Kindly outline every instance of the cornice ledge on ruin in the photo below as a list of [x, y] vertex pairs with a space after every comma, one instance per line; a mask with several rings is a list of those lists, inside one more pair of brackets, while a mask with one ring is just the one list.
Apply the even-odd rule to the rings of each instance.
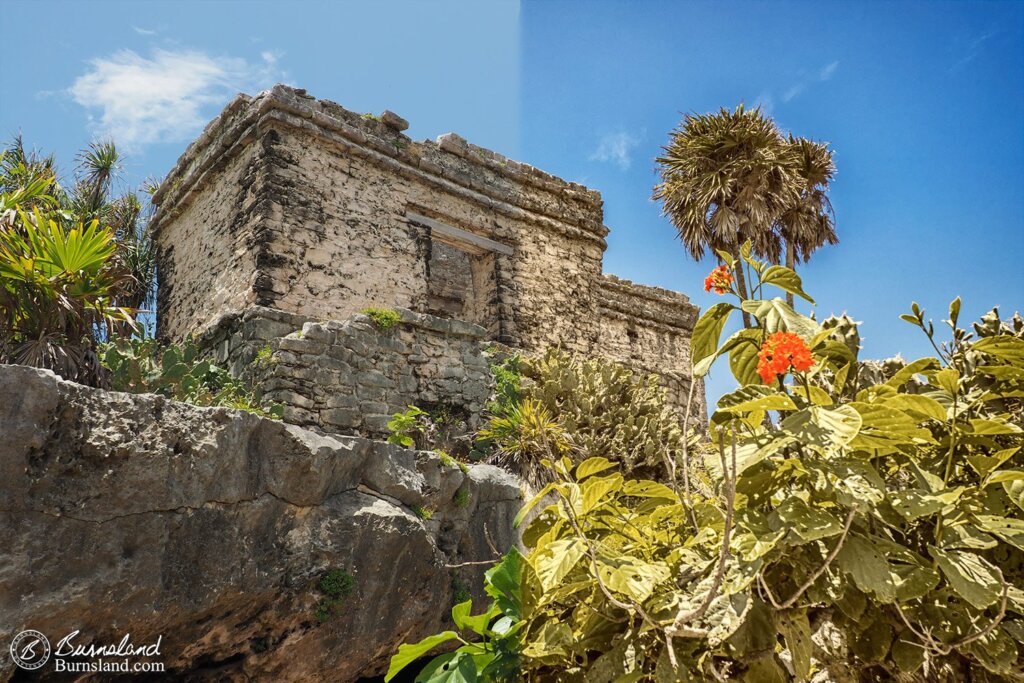
[[414, 142], [387, 123], [359, 115], [327, 100], [317, 100], [304, 91], [278, 84], [254, 97], [243, 94], [236, 96], [221, 113], [206, 126], [203, 132], [184, 152], [152, 198], [160, 208], [152, 223], [155, 230], [166, 216], [177, 214], [188, 203], [194, 190], [202, 186], [210, 174], [220, 168], [256, 136], [263, 121], [272, 119], [286, 125], [294, 125], [303, 119], [309, 122], [297, 128], [362, 151], [362, 155], [379, 163], [389, 161], [399, 170], [432, 180], [450, 191], [457, 188], [485, 197], [488, 205], [547, 228], [558, 228], [560, 224], [578, 229], [583, 237], [603, 241], [609, 230], [599, 221], [588, 221], [567, 215], [549, 216], [538, 205], [523, 206], [523, 196], [504, 196], [487, 182], [455, 167], [448, 159], [454, 157], [469, 165], [525, 185], [566, 197], [569, 201], [592, 207], [601, 207], [602, 201], [599, 192], [549, 174], [532, 166], [508, 159], [500, 154], [467, 142], [455, 134], [442, 135], [438, 141]]

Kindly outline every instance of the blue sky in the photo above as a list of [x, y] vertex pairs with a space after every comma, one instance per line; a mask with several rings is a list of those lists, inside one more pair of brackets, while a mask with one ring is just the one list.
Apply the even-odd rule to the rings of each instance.
[[[0, 134], [23, 133], [27, 143], [57, 154], [66, 169], [73, 165], [73, 153], [91, 139], [112, 135], [126, 151], [125, 183], [165, 174], [185, 146], [236, 91], [255, 92], [280, 80], [358, 111], [393, 110], [411, 120], [413, 137], [433, 137], [451, 129], [478, 143], [602, 191], [610, 236], [605, 269], [621, 276], [682, 291], [703, 307], [718, 300], [699, 288], [712, 263], [689, 260], [649, 194], [656, 179], [653, 160], [684, 112], [703, 112], [741, 103], [762, 105], [785, 130], [833, 143], [839, 170], [832, 194], [842, 244], [822, 251], [801, 272], [822, 316], [847, 311], [861, 322], [866, 356], [925, 356], [928, 342], [898, 317], [916, 299], [938, 320], [956, 294], [964, 298], [964, 316], [976, 316], [998, 304], [1005, 313], [1024, 306], [1024, 3], [736, 2], [300, 2], [59, 2], [6, 0], [5, 26], [33, 26], [46, 15], [45, 50], [36, 31], [15, 32], [0, 66]], [[708, 393], [716, 395], [732, 386], [724, 368], [714, 373]]]

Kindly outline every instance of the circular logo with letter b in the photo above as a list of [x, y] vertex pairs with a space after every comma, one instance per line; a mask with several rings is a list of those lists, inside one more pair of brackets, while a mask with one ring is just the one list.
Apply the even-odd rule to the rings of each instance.
[[49, 659], [51, 652], [50, 645], [46, 636], [36, 630], [26, 630], [16, 635], [10, 646], [10, 653], [13, 661], [20, 667], [27, 670], [35, 670], [41, 668]]

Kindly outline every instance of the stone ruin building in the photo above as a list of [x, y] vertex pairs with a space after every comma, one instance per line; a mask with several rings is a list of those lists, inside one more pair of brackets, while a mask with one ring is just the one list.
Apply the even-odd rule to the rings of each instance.
[[[0, 505], [10, 523], [0, 527], [0, 640], [30, 627], [57, 639], [72, 626], [100, 643], [162, 641], [163, 680], [377, 683], [398, 647], [449, 627], [451, 605], [467, 591], [482, 602], [484, 567], [517, 541], [512, 519], [521, 506], [521, 482], [512, 474], [487, 463], [457, 466], [434, 451], [419, 451], [382, 442], [390, 415], [411, 405], [444, 407], [465, 417], [465, 433], [477, 427], [492, 386], [493, 347], [538, 351], [553, 345], [588, 355], [602, 355], [659, 375], [677, 404], [688, 390], [689, 340], [697, 309], [681, 294], [633, 284], [602, 273], [605, 229], [599, 194], [447, 135], [435, 142], [413, 142], [402, 133], [407, 123], [392, 113], [367, 118], [279, 85], [257, 97], [238, 96], [186, 151], [157, 196], [154, 223], [159, 251], [158, 334], [172, 341], [195, 335], [201, 347], [286, 407], [283, 422], [228, 408], [202, 408], [151, 394], [136, 395], [84, 387], [37, 368], [0, 364]], [[371, 306], [395, 308], [401, 322], [384, 331], [359, 311]], [[333, 572], [349, 579], [347, 593], [327, 594], [322, 580]], [[0, 657], [0, 681], [21, 680], [12, 661]]]
[[[360, 115], [280, 84], [256, 96], [238, 95], [185, 152], [154, 198], [159, 208], [153, 223], [159, 252], [158, 335], [174, 342], [194, 334], [237, 374], [249, 373], [270, 399], [285, 405], [285, 421], [325, 432], [382, 436], [390, 415], [411, 405], [446, 405], [476, 419], [491, 388], [486, 350], [494, 342], [530, 352], [556, 346], [579, 354], [608, 357], [641, 372], [658, 374], [675, 405], [683, 405], [689, 388], [689, 339], [698, 311], [683, 294], [622, 280], [601, 271], [606, 235], [600, 193], [446, 134], [433, 141], [414, 142], [403, 133], [409, 124], [396, 114]], [[358, 313], [369, 306], [398, 309], [403, 324], [392, 334], [382, 334]], [[274, 362], [254, 369], [253, 361], [264, 347], [275, 352]], [[697, 386], [694, 395], [703, 415], [703, 386]]]

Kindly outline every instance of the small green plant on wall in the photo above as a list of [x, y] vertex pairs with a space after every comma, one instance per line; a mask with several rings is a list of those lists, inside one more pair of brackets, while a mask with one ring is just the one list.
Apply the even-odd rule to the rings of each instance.
[[401, 316], [396, 310], [388, 308], [369, 307], [362, 310], [361, 313], [366, 314], [378, 329], [385, 331], [389, 330], [396, 326], [401, 320]]
[[341, 569], [333, 568], [324, 572], [317, 584], [318, 591], [323, 597], [318, 603], [314, 615], [318, 623], [324, 623], [343, 606], [346, 599], [352, 594], [355, 584], [354, 576]]
[[426, 427], [425, 418], [429, 417], [428, 413], [415, 406], [409, 406], [404, 413], [395, 413], [386, 425], [391, 433], [388, 437], [387, 442], [409, 448], [413, 448], [416, 444], [416, 438], [421, 435]]

